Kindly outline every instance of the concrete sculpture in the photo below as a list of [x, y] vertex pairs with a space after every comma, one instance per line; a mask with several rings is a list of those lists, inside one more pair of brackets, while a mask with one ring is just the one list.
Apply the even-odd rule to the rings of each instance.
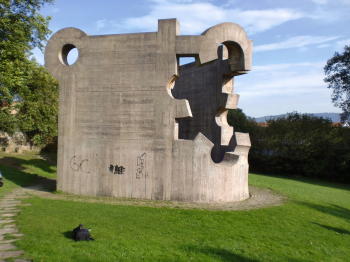
[[[176, 19], [158, 20], [158, 32], [89, 36], [79, 29], [65, 28], [53, 35], [46, 48], [45, 57], [46, 68], [59, 80], [60, 87], [59, 108], [58, 189], [70, 193], [95, 196], [100, 195], [148, 199], [206, 202], [226, 202], [243, 200], [249, 197], [248, 184], [248, 156], [250, 141], [248, 134], [234, 132], [233, 128], [227, 124], [227, 109], [236, 108], [238, 97], [233, 91], [233, 77], [247, 72], [251, 68], [252, 52], [252, 43], [239, 25], [232, 23], [223, 23], [210, 28], [201, 35], [191, 36], [179, 35], [179, 26]], [[80, 58], [72, 65], [68, 65], [67, 56], [72, 48], [78, 48]], [[197, 62], [182, 66], [177, 65], [179, 57], [195, 56]]]

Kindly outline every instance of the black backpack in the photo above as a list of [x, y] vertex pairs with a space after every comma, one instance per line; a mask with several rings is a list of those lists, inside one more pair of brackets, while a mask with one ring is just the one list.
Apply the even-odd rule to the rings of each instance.
[[85, 228], [84, 228], [82, 224], [79, 225], [79, 226], [74, 229], [73, 230], [73, 239], [76, 241], [84, 241], [94, 240], [91, 236], [89, 230]]

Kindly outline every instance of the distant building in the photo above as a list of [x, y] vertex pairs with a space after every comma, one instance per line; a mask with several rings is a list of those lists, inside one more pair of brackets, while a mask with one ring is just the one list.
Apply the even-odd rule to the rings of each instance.
[[266, 122], [259, 122], [261, 123], [257, 123], [257, 125], [263, 127], [267, 127], [268, 125], [268, 123]]
[[331, 124], [333, 125], [332, 126], [336, 127], [340, 127], [345, 126], [340, 122], [335, 122]]

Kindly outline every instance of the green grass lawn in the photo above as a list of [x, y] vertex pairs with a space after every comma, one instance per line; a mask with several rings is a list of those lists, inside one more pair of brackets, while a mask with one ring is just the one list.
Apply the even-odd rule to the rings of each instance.
[[[16, 244], [26, 252], [27, 257], [37, 261], [174, 261], [350, 261], [350, 186], [320, 182], [315, 180], [289, 179], [278, 177], [250, 174], [250, 185], [269, 188], [288, 197], [288, 201], [281, 206], [245, 211], [224, 211], [184, 210], [172, 208], [157, 208], [134, 206], [123, 206], [95, 203], [89, 203], [47, 199], [35, 197], [24, 200], [32, 205], [25, 206], [17, 219], [19, 230], [26, 235]], [[39, 163], [31, 162], [34, 156], [19, 159], [25, 167], [21, 172], [11, 167], [5, 169], [7, 178], [12, 180], [14, 187], [33, 181], [32, 172], [50, 178], [54, 177], [55, 169], [44, 161]], [[89, 242], [75, 242], [70, 239], [70, 231], [81, 222], [92, 229], [92, 235], [97, 240]], [[22, 182], [16, 182], [19, 178]], [[29, 176], [28, 180], [23, 178]]]

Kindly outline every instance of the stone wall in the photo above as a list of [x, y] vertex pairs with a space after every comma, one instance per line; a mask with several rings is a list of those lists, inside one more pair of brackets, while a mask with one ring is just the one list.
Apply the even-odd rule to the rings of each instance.
[[21, 153], [27, 151], [37, 151], [40, 149], [38, 148], [30, 145], [27, 138], [24, 133], [20, 132], [15, 132], [14, 134], [10, 135], [5, 132], [0, 132], [0, 149], [2, 152], [13, 153]]

